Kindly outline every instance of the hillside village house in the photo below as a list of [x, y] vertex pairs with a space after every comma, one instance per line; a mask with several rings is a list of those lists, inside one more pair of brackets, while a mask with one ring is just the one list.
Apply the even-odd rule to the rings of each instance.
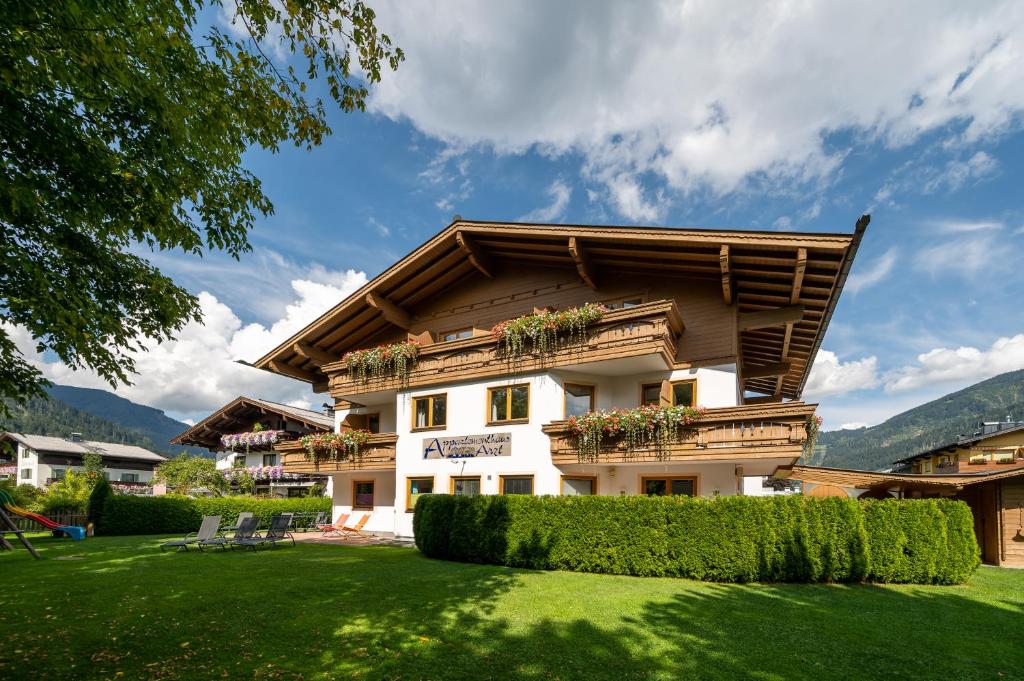
[[[255, 363], [261, 369], [305, 381], [335, 400], [335, 440], [293, 440], [274, 445], [287, 472], [330, 474], [335, 512], [370, 513], [367, 530], [412, 535], [412, 508], [419, 495], [440, 492], [458, 494], [731, 495], [741, 493], [744, 477], [767, 475], [798, 460], [816, 407], [798, 401], [869, 219], [865, 215], [852, 234], [838, 234], [510, 224], [458, 220]], [[589, 411], [651, 405], [705, 407], [671, 442], [631, 444], [619, 436], [583, 450], [574, 429]], [[515, 333], [534, 314], [557, 310], [571, 317], [573, 330], [538, 348]]]
[[0, 443], [8, 443], [13, 449], [12, 460], [6, 467], [12, 469], [12, 479], [18, 484], [29, 484], [42, 488], [63, 478], [68, 470], [81, 471], [83, 464], [83, 455], [89, 453], [100, 454], [104, 467], [103, 473], [114, 487], [123, 492], [144, 495], [152, 494], [151, 484], [155, 467], [166, 460], [164, 456], [134, 445], [84, 440], [79, 433], [72, 433], [66, 438], [9, 432], [0, 434]]
[[946, 497], [963, 500], [971, 507], [975, 523], [975, 531], [984, 561], [991, 564], [1024, 567], [1024, 422], [987, 422], [970, 436], [961, 436], [946, 444], [897, 461], [894, 471], [881, 472], [799, 466], [781, 469], [776, 475], [802, 481], [805, 493], [814, 496], [844, 496], [864, 498], [913, 498]]
[[281, 443], [295, 440], [307, 434], [331, 432], [335, 426], [333, 410], [323, 413], [255, 398], [240, 396], [217, 410], [172, 440], [171, 444], [199, 446], [217, 454], [216, 467], [231, 481], [234, 472], [246, 471], [254, 478], [257, 493], [285, 497], [308, 496], [313, 485], [327, 483], [325, 476], [285, 470], [275, 446]]

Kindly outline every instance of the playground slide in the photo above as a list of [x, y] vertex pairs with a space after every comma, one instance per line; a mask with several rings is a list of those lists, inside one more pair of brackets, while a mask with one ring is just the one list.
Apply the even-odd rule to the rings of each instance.
[[75, 540], [82, 540], [85, 536], [85, 529], [78, 526], [61, 525], [45, 517], [22, 508], [16, 505], [12, 496], [5, 490], [0, 489], [0, 506], [9, 513], [26, 518], [38, 523], [53, 532], [54, 536], [67, 536]]

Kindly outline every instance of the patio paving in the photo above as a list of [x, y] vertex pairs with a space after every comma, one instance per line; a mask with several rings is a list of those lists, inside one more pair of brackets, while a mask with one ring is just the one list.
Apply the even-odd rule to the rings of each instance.
[[325, 536], [320, 532], [296, 532], [292, 534], [296, 542], [329, 545], [387, 545], [409, 547], [414, 546], [414, 539], [404, 537], [397, 537], [389, 533], [369, 533], [367, 538], [352, 536], [339, 536], [335, 535]]

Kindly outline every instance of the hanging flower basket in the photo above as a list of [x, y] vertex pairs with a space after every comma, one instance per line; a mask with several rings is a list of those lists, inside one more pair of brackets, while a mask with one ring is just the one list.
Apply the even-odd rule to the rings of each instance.
[[375, 379], [397, 377], [403, 382], [407, 379], [409, 371], [416, 363], [420, 346], [415, 340], [382, 345], [369, 349], [352, 351], [343, 356], [343, 360], [347, 363], [350, 374], [355, 380], [365, 383], [371, 378]]
[[352, 430], [339, 433], [323, 433], [304, 436], [301, 440], [302, 445], [305, 450], [305, 460], [311, 461], [315, 464], [325, 460], [343, 461], [360, 459], [361, 449], [369, 439], [371, 432], [367, 430]]
[[597, 303], [588, 303], [582, 306], [559, 311], [546, 311], [542, 313], [524, 316], [498, 323], [492, 330], [492, 335], [499, 344], [499, 353], [508, 358], [515, 358], [528, 354], [548, 355], [562, 347], [583, 344], [586, 340], [586, 331], [588, 327], [600, 321], [609, 309]]
[[655, 447], [660, 454], [669, 445], [685, 436], [692, 425], [703, 417], [706, 412], [705, 407], [675, 406], [653, 406], [593, 411], [585, 415], [568, 419], [567, 426], [580, 462], [595, 462], [603, 445], [609, 443], [622, 444], [628, 454], [639, 448]]
[[227, 451], [237, 451], [243, 448], [246, 452], [269, 448], [276, 444], [284, 439], [286, 430], [254, 430], [252, 431], [225, 435], [221, 437], [221, 444]]
[[808, 417], [805, 425], [806, 435], [806, 439], [803, 446], [803, 450], [804, 456], [809, 456], [813, 453], [823, 420], [821, 416], [812, 414]]

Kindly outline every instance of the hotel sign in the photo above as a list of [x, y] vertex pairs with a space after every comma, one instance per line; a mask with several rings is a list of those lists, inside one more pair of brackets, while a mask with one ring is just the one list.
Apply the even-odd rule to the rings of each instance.
[[505, 433], [494, 433], [453, 437], [433, 438], [424, 438], [423, 443], [423, 459], [455, 459], [485, 457], [511, 456], [511, 433]]

